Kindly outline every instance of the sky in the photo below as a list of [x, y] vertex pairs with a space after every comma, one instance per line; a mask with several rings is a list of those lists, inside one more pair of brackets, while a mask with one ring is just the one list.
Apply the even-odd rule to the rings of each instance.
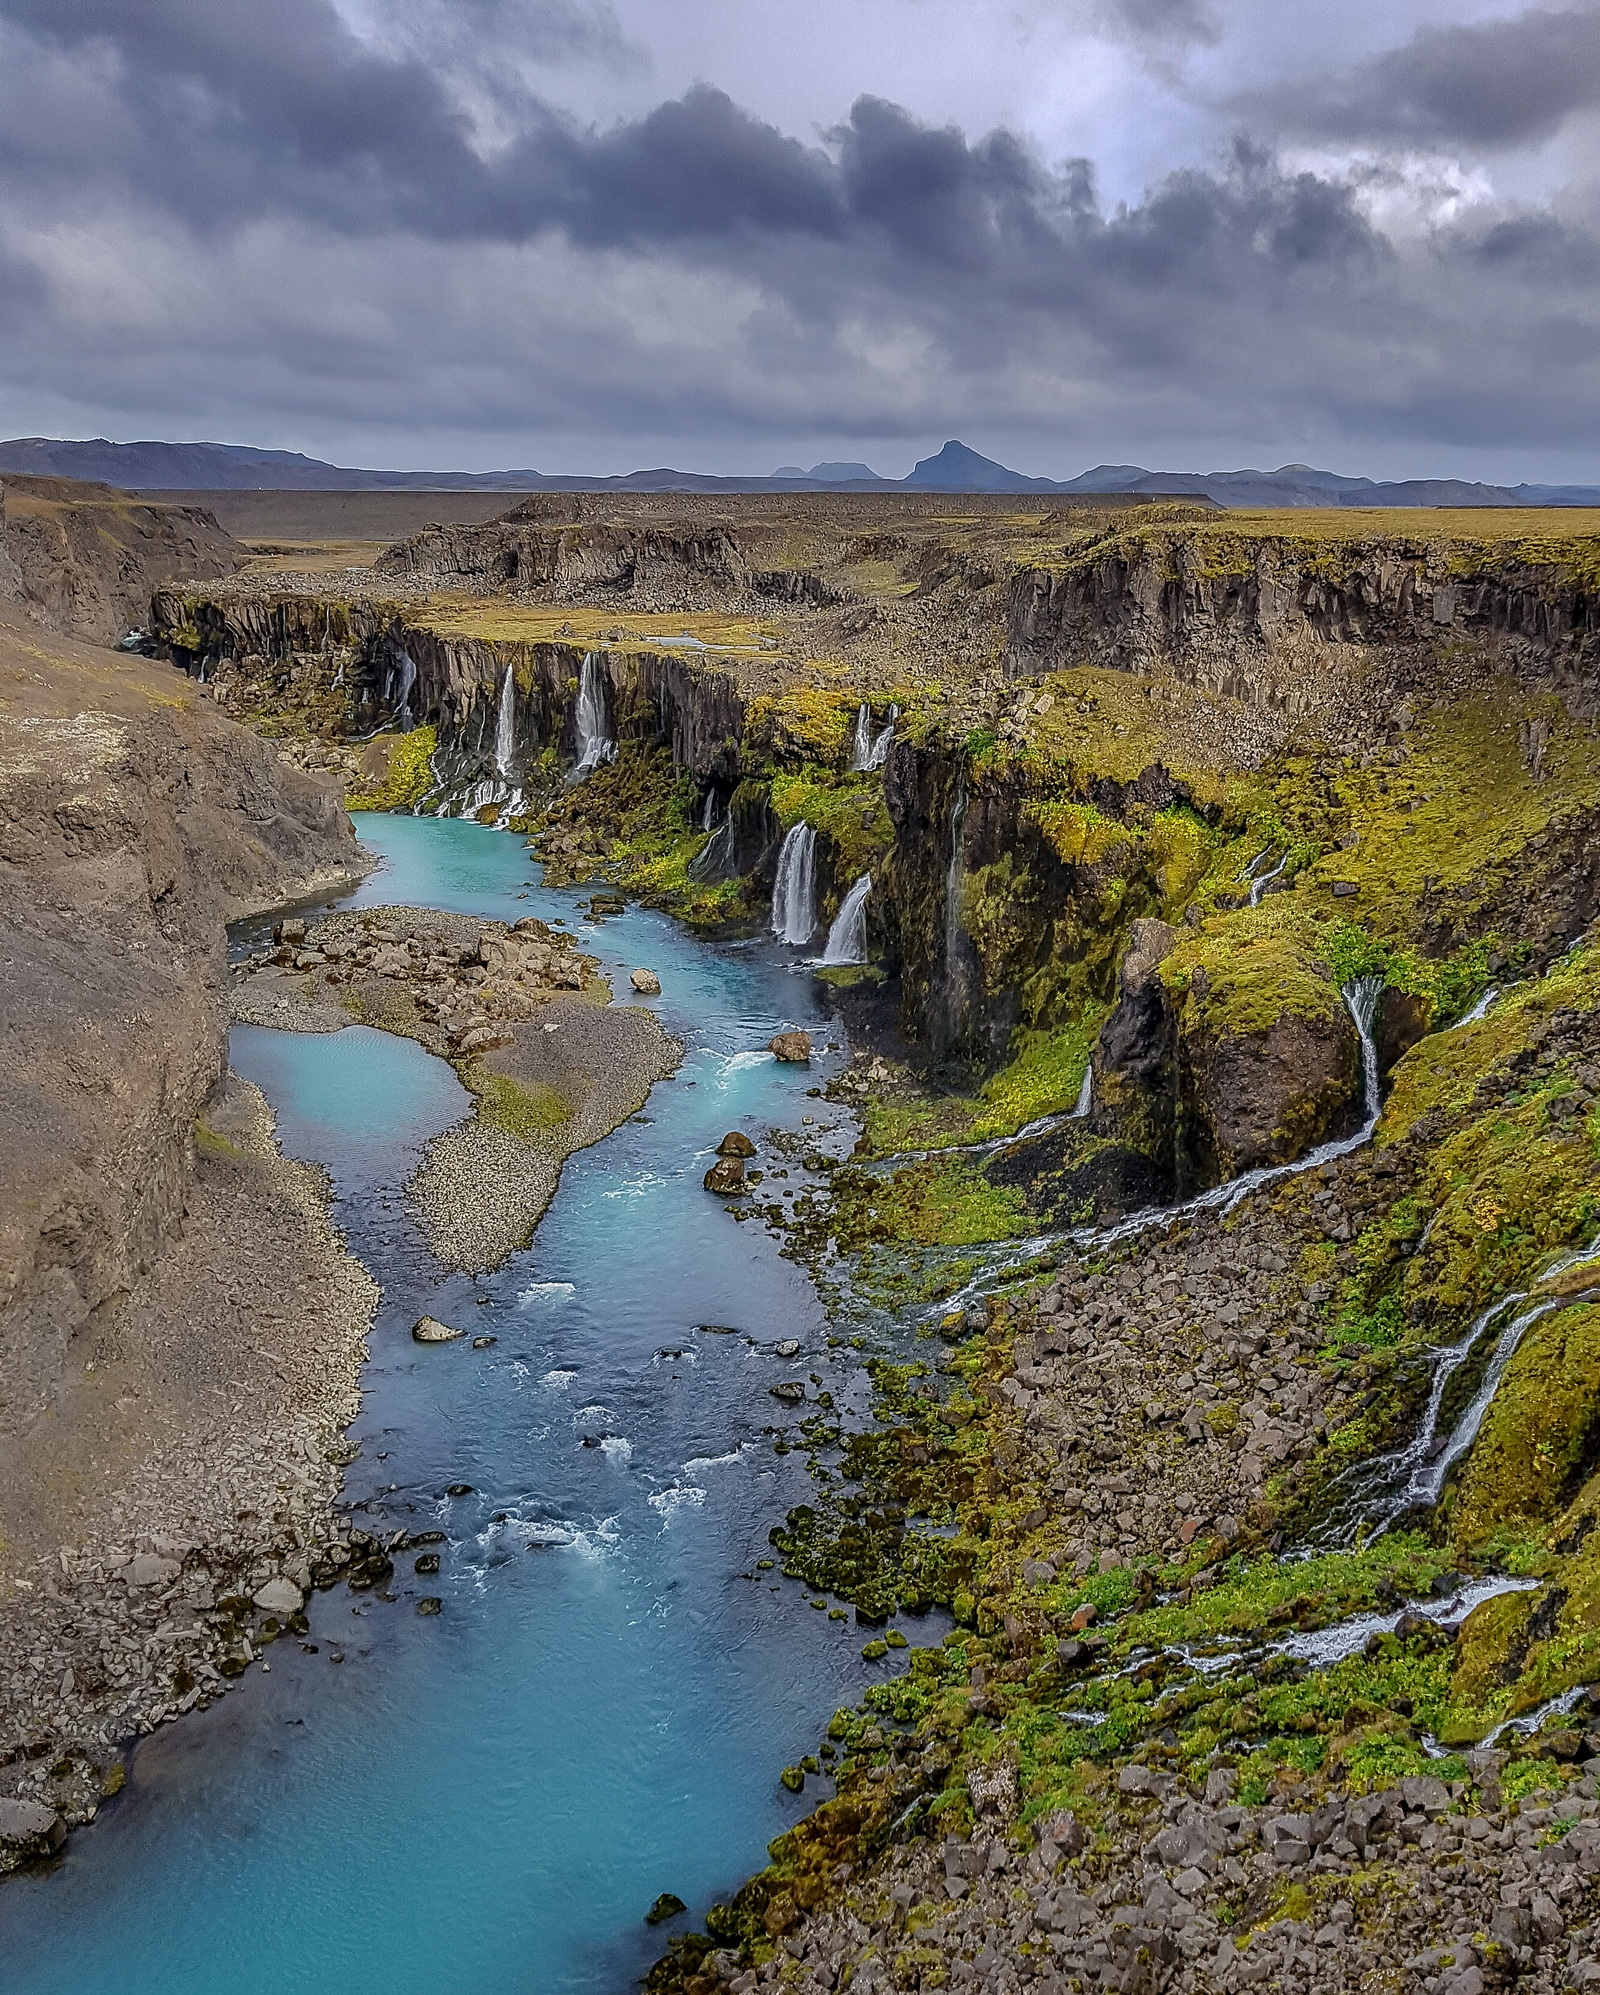
[[228, 440], [374, 467], [610, 473], [657, 465], [740, 475], [849, 459], [896, 477], [951, 436], [1033, 475], [1067, 478], [1101, 461], [1197, 471], [1304, 462], [1351, 474], [1600, 483], [1600, 0], [1518, 7], [1491, 0], [48, 0], [45, 0], [0, 0], [0, 434]]

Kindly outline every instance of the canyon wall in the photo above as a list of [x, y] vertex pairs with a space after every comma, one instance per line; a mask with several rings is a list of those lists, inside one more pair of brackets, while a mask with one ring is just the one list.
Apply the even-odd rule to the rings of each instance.
[[46, 1404], [63, 1366], [181, 1227], [193, 1150], [192, 1123], [225, 1066], [224, 921], [360, 874], [365, 867], [336, 793], [283, 763], [272, 747], [175, 684], [169, 668], [40, 635], [36, 627], [0, 610], [0, 668], [9, 719], [0, 760], [0, 917], [8, 942], [0, 962], [0, 1013], [7, 1025], [0, 1112], [8, 1137], [0, 1153], [0, 1432], [27, 1426]]

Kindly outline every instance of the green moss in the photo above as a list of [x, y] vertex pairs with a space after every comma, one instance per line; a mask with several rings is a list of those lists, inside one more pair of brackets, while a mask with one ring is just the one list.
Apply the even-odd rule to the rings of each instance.
[[773, 809], [786, 828], [803, 821], [828, 839], [837, 858], [837, 881], [841, 894], [854, 879], [880, 865], [894, 838], [880, 782], [872, 775], [841, 779], [814, 764], [794, 773], [780, 771], [771, 778], [770, 795]]
[[1600, 1437], [1600, 1308], [1580, 1306], [1553, 1312], [1527, 1328], [1492, 1400], [1454, 1493], [1448, 1523], [1458, 1543], [1475, 1546], [1500, 1526], [1546, 1521], [1561, 1508], [1585, 1474]]
[[934, 1157], [882, 1176], [847, 1167], [832, 1176], [831, 1220], [840, 1251], [850, 1253], [874, 1242], [897, 1245], [958, 1247], [1018, 1237], [1030, 1231], [1034, 1222], [1024, 1194], [1014, 1187], [995, 1185], [967, 1159]]
[[416, 727], [408, 733], [378, 738], [388, 744], [387, 770], [382, 782], [372, 791], [346, 796], [346, 809], [352, 812], [363, 810], [388, 811], [407, 809], [421, 801], [433, 785], [430, 761], [437, 747], [436, 730], [430, 725]]
[[747, 703], [745, 721], [747, 736], [780, 755], [841, 769], [854, 725], [859, 698], [808, 684], [778, 694], [759, 697]]
[[1108, 1006], [1088, 1005], [1074, 1023], [1051, 1031], [1018, 1030], [1011, 1043], [1007, 1064], [985, 1082], [979, 1093], [983, 1106], [973, 1118], [971, 1140], [982, 1141], [1009, 1134], [1038, 1118], [1074, 1107]]
[[1159, 969], [1164, 984], [1182, 1003], [1185, 1030], [1203, 1033], [1211, 1038], [1263, 1036], [1285, 1016], [1321, 1023], [1337, 1018], [1342, 1008], [1339, 986], [1326, 954], [1327, 934], [1312, 909], [1290, 896], [1267, 897], [1258, 907], [1209, 918], [1198, 932], [1186, 933]]
[[559, 1127], [570, 1118], [572, 1111], [557, 1091], [541, 1083], [526, 1083], [492, 1072], [477, 1061], [457, 1064], [463, 1083], [476, 1098], [478, 1114], [485, 1122], [526, 1141]]

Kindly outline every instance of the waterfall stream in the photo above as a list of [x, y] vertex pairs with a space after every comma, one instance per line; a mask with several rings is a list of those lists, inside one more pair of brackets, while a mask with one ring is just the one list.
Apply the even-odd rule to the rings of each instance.
[[850, 768], [855, 774], [882, 768], [885, 764], [900, 711], [898, 704], [890, 703], [888, 723], [877, 735], [873, 735], [871, 707], [863, 701], [858, 708], [853, 735]]
[[1288, 855], [1286, 852], [1274, 867], [1264, 874], [1255, 875], [1253, 867], [1249, 891], [1249, 905], [1253, 908], [1258, 906], [1268, 886], [1281, 876], [1288, 862]]
[[494, 752], [495, 766], [500, 776], [509, 780], [515, 753], [515, 705], [516, 693], [515, 676], [512, 667], [507, 665], [499, 697]]
[[[1364, 1111], [1361, 1126], [1349, 1135], [1320, 1144], [1300, 1158], [1286, 1164], [1256, 1167], [1175, 1205], [1147, 1207], [1104, 1227], [1088, 1226], [995, 1244], [995, 1260], [928, 1312], [931, 1318], [958, 1309], [1015, 1275], [1044, 1253], [1068, 1243], [1078, 1248], [1102, 1249], [1205, 1210], [1220, 1210], [1225, 1216], [1252, 1192], [1318, 1168], [1369, 1143], [1381, 1113], [1381, 1090], [1373, 1028], [1384, 979], [1376, 975], [1354, 979], [1341, 992], [1359, 1038], [1362, 1062]], [[969, 1264], [981, 1248], [966, 1248], [962, 1256]], [[1024, 1131], [1004, 1142], [1014, 1143], [1030, 1132]]]
[[416, 681], [417, 669], [409, 654], [403, 650], [400, 654], [397, 693], [397, 712], [403, 728], [409, 727], [410, 721], [409, 705], [411, 693]]
[[[1362, 1523], [1378, 1536], [1413, 1511], [1437, 1504], [1450, 1471], [1476, 1440], [1485, 1415], [1528, 1327], [1556, 1310], [1595, 1300], [1600, 1291], [1591, 1289], [1542, 1298], [1504, 1324], [1479, 1387], [1441, 1446], [1439, 1422], [1449, 1380], [1466, 1364], [1484, 1333], [1500, 1318], [1531, 1298], [1534, 1289], [1504, 1295], [1478, 1314], [1458, 1343], [1434, 1348], [1428, 1355], [1433, 1370], [1428, 1399], [1414, 1436], [1402, 1446], [1345, 1474], [1343, 1489], [1324, 1534], [1332, 1538]], [[1533, 1289], [1542, 1288], [1572, 1270], [1600, 1260], [1600, 1238], [1562, 1256], [1534, 1280]]]
[[599, 767], [616, 760], [617, 746], [609, 731], [605, 686], [596, 652], [587, 652], [582, 661], [579, 690], [575, 713], [575, 732], [577, 756], [571, 780], [581, 781]]
[[817, 924], [815, 890], [815, 830], [802, 821], [789, 829], [780, 848], [773, 894], [771, 916], [772, 933], [782, 942], [799, 947], [810, 941]]
[[866, 961], [865, 930], [865, 905], [873, 885], [871, 874], [864, 874], [855, 881], [842, 903], [829, 931], [821, 961], [824, 966], [833, 967], [860, 965]]

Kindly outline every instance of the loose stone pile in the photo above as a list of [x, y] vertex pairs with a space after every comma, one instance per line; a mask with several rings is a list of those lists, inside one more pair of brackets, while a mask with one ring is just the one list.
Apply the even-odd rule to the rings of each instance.
[[506, 1025], [534, 1019], [550, 997], [560, 992], [583, 993], [595, 983], [598, 961], [580, 951], [575, 938], [531, 916], [509, 925], [425, 910], [394, 908], [333, 916], [313, 926], [291, 919], [278, 924], [275, 950], [259, 952], [236, 967], [232, 1014], [242, 1021], [315, 1030], [335, 1030], [353, 1017], [412, 1034], [434, 1051], [473, 1054], [507, 1042]]
[[1600, 1985], [1600, 1758], [1557, 1805], [1502, 1806], [1497, 1777], [1502, 1754], [1474, 1754], [1472, 1784], [1419, 1776], [1372, 1794], [1314, 1794], [1289, 1782], [1266, 1805], [1235, 1806], [1231, 1770], [1215, 1768], [1200, 1791], [1151, 1766], [1126, 1764], [1107, 1786], [1098, 1823], [1061, 1812], [1024, 1831], [1014, 1828], [1015, 1771], [1003, 1763], [974, 1787], [979, 1816], [970, 1838], [904, 1844], [845, 1887], [837, 1903], [809, 1916], [789, 1900], [774, 1921], [779, 1946], [764, 1967], [744, 1969], [732, 1951], [709, 1952], [683, 1984], [687, 1995], [751, 1995], [760, 1987], [873, 1995], [922, 1987], [1049, 1995], [1094, 1988], [1229, 1995], [1253, 1987], [1322, 1991], [1401, 1988], [1437, 1995], [1478, 1995], [1513, 1983], [1535, 1995]]
[[1273, 1201], [1257, 1198], [1230, 1220], [1200, 1214], [1177, 1239], [1158, 1238], [1104, 1272], [1085, 1273], [1072, 1261], [1023, 1320], [1013, 1346], [1014, 1374], [988, 1392], [1015, 1409], [1039, 1472], [1066, 1514], [1066, 1548], [1080, 1571], [1178, 1551], [1207, 1525], [1226, 1543], [1233, 1542], [1250, 1507], [1284, 1465], [1305, 1462], [1358, 1406], [1370, 1383], [1358, 1346], [1324, 1357], [1329, 1282], [1307, 1281], [1299, 1270], [1305, 1245], [1349, 1241], [1404, 1167], [1388, 1153], [1377, 1159], [1344, 1160], [1284, 1189]]

